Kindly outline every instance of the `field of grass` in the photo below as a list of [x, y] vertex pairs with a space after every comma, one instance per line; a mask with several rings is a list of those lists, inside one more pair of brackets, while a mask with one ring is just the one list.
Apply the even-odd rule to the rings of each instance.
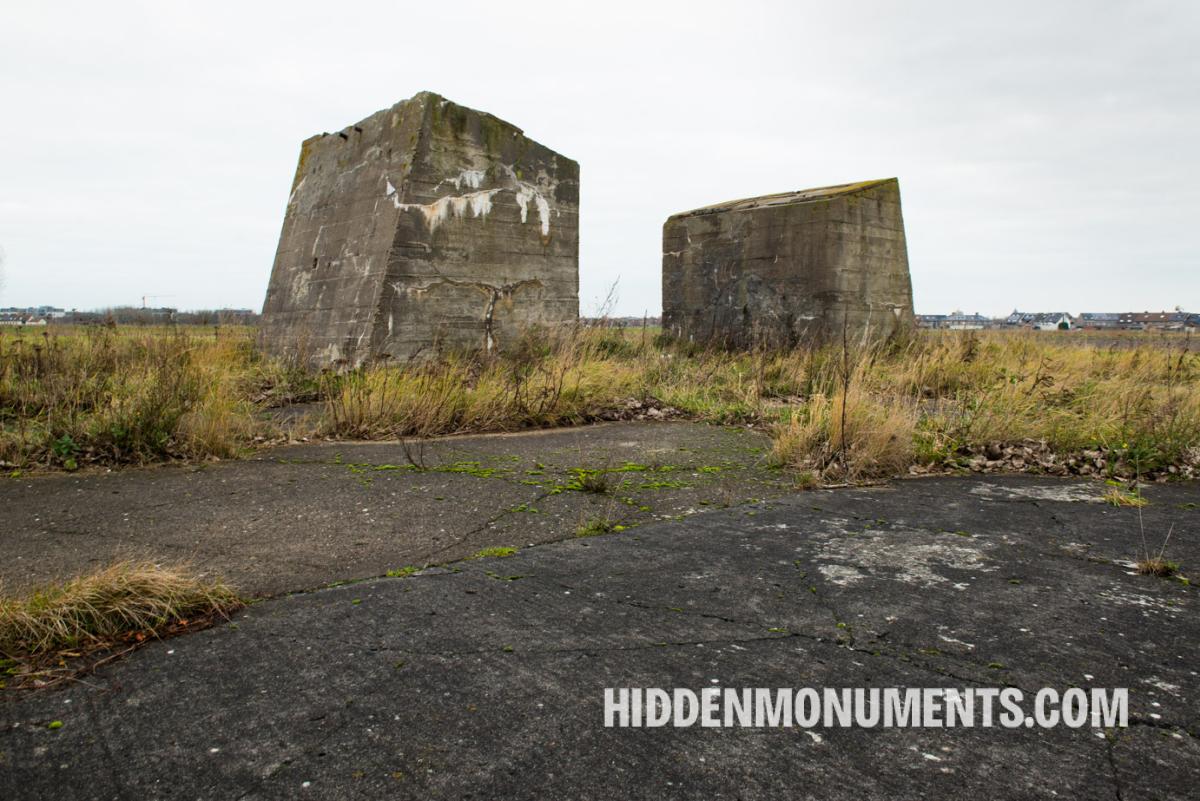
[[260, 436], [270, 433], [258, 421], [257, 410], [293, 385], [313, 384], [313, 379], [256, 356], [252, 331], [242, 328], [181, 327], [175, 328], [58, 327], [36, 331], [0, 331], [0, 462], [22, 469], [47, 466], [71, 470], [89, 464], [143, 463], [178, 458], [233, 457]]
[[258, 355], [250, 328], [60, 328], [0, 332], [0, 461], [6, 472], [237, 456], [283, 435], [266, 410], [298, 400], [319, 400], [319, 412], [307, 422], [310, 436], [353, 438], [417, 437], [576, 424], [604, 418], [633, 399], [675, 409], [696, 420], [758, 425], [773, 433], [775, 460], [798, 471], [802, 481], [856, 480], [906, 473], [914, 464], [932, 469], [990, 466], [1114, 475], [1193, 474], [1200, 466], [1200, 357], [1181, 336], [1133, 335], [1097, 340], [1066, 332], [919, 332], [910, 339], [861, 350], [830, 347], [784, 351], [723, 352], [662, 342], [649, 331], [596, 328], [534, 332], [491, 359], [465, 354], [418, 365], [369, 366], [345, 373], [315, 373]]

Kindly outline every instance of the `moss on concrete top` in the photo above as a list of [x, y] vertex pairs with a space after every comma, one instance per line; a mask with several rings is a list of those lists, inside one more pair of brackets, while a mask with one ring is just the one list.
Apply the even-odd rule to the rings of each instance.
[[732, 211], [742, 211], [766, 207], [788, 205], [829, 200], [838, 197], [855, 194], [887, 184], [898, 184], [898, 178], [886, 178], [824, 187], [820, 187], [724, 202], [672, 215], [672, 219], [676, 218]]

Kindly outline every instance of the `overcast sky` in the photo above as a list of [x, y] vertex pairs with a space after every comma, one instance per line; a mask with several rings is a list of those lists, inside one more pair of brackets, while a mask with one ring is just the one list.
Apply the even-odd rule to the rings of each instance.
[[0, 0], [0, 247], [5, 252], [0, 306], [42, 304], [87, 308], [142, 303], [181, 307], [261, 307], [301, 141], [313, 133], [336, 130], [424, 89], [509, 120], [534, 139], [581, 162], [581, 308], [591, 311], [619, 277], [618, 314], [660, 310], [661, 225], [669, 214], [733, 198], [889, 176], [900, 177], [917, 311], [1114, 310], [1200, 309], [1200, 7], [1198, 2], [739, 2], [388, 2], [26, 3]]

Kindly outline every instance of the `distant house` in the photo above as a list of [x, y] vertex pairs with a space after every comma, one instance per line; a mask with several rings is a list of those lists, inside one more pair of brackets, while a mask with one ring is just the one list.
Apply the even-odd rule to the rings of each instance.
[[980, 330], [989, 327], [991, 320], [977, 313], [973, 314], [965, 314], [960, 311], [956, 311], [946, 316], [945, 323], [945, 327], [952, 330]]
[[1085, 312], [1080, 314], [1077, 323], [1077, 327], [1093, 329], [1115, 329], [1121, 327], [1120, 319], [1121, 313], [1089, 313]]
[[[63, 309], [49, 306], [40, 306], [36, 307], [12, 307], [0, 308], [0, 318], [8, 325], [44, 325], [50, 319], [57, 319], [65, 317], [66, 313]], [[12, 321], [19, 318], [19, 322]]]
[[935, 314], [917, 315], [917, 327], [932, 329], [965, 330], [979, 330], [990, 327], [992, 323], [990, 319], [978, 314], [966, 314], [958, 309], [950, 314]]
[[1181, 330], [1187, 326], [1189, 317], [1195, 316], [1178, 309], [1172, 312], [1157, 312], [1127, 313], [1120, 315], [1120, 327], [1141, 330], [1153, 329], [1158, 330]]
[[1074, 327], [1075, 323], [1070, 314], [1064, 312], [1036, 313], [1015, 311], [1004, 320], [1004, 325], [1012, 327], [1018, 327], [1036, 330], [1068, 330]]

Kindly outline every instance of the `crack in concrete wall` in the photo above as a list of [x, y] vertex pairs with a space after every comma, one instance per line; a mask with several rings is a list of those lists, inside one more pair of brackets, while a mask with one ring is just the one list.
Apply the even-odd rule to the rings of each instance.
[[539, 279], [527, 279], [502, 285], [497, 285], [479, 281], [469, 281], [443, 277], [424, 285], [413, 287], [404, 287], [394, 283], [392, 287], [394, 291], [420, 295], [437, 286], [444, 285], [466, 287], [478, 290], [487, 296], [487, 302], [482, 320], [486, 351], [491, 352], [496, 346], [494, 331], [494, 313], [497, 302], [503, 299], [510, 298], [526, 286], [544, 286]]

